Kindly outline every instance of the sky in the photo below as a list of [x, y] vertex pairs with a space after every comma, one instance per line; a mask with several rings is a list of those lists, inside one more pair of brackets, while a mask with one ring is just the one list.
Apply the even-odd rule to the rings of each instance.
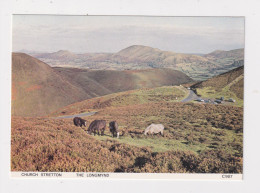
[[166, 51], [171, 51], [181, 53], [209, 53], [215, 50], [228, 50], [244, 48], [244, 17], [166, 17], [132, 16], [79, 16], [45, 15], [13, 15], [13, 28], [12, 41], [13, 51], [19, 51], [24, 50], [36, 52], [55, 52], [61, 50], [67, 50], [77, 53], [94, 53], [103, 52], [114, 53], [132, 45], [144, 45]]

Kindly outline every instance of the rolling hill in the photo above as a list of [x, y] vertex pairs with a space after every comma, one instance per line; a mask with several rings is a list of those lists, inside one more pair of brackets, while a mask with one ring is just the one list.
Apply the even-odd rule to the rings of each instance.
[[[243, 169], [243, 108], [225, 105], [185, 103], [179, 101], [188, 95], [188, 90], [181, 86], [164, 86], [153, 88], [145, 88], [115, 93], [74, 103], [60, 109], [48, 117], [12, 117], [11, 130], [11, 171], [72, 172], [102, 172], [153, 173], [242, 173]], [[92, 120], [106, 120], [107, 124], [115, 119], [119, 125], [120, 135], [119, 139], [112, 137], [107, 126], [104, 136], [91, 135], [86, 132]], [[68, 115], [91, 111], [98, 112], [86, 118], [88, 124], [82, 128], [74, 126], [72, 118], [65, 119], [62, 115]], [[152, 123], [162, 123], [165, 127], [164, 135], [144, 135], [144, 129]], [[31, 59], [25, 60], [28, 56], [17, 57], [21, 62], [30, 63], [30, 67], [36, 66], [38, 69], [46, 71], [46, 64], [42, 63], [37, 60], [32, 63]], [[52, 69], [57, 76], [72, 78], [60, 70], [69, 70], [62, 68]], [[78, 73], [66, 72], [77, 77]], [[25, 71], [19, 71], [22, 75]]]
[[191, 86], [191, 88], [196, 90], [198, 94], [204, 97], [218, 97], [223, 96], [227, 99], [228, 98], [232, 98], [236, 99], [239, 103], [243, 104], [243, 100], [244, 82], [244, 66], [242, 66], [222, 74], [209, 79], [205, 81], [199, 82]]
[[162, 51], [158, 49], [140, 45], [134, 45], [120, 51], [112, 56], [113, 59], [120, 57], [124, 58], [126, 63], [147, 63], [149, 66], [154, 67], [165, 67], [174, 66], [177, 64], [186, 63], [199, 62], [197, 63], [203, 62], [207, 62], [207, 59], [203, 57], [196, 55], [184, 54], [165, 51]]
[[77, 66], [78, 61], [79, 62], [81, 63], [82, 61], [83, 60], [79, 59], [78, 55], [66, 50], [59, 50], [59, 51], [51, 53], [30, 53], [28, 54], [50, 65], [52, 67], [54, 62], [54, 66], [66, 67]]
[[177, 53], [169, 51], [163, 51], [159, 49], [141, 45], [132, 45], [116, 53], [96, 53], [74, 54], [68, 51], [61, 51], [53, 53], [43, 54], [31, 54], [34, 56], [52, 66], [59, 67], [71, 67], [86, 68], [100, 70], [135, 70], [157, 68], [169, 68], [181, 71], [188, 75], [190, 77], [196, 80], [204, 80], [243, 65], [238, 61], [242, 61], [244, 57], [244, 49], [239, 49], [227, 51], [215, 51], [205, 55], [201, 55]]
[[179, 102], [189, 94], [187, 90], [181, 86], [162, 86], [164, 87], [149, 88], [145, 88], [134, 90], [130, 90], [111, 94], [81, 101], [67, 106], [62, 108], [51, 114], [51, 116], [60, 116], [78, 114], [83, 113], [81, 112], [99, 111], [105, 108], [116, 108], [124, 106], [147, 104], [155, 102]]
[[69, 60], [77, 58], [77, 55], [69, 51], [65, 50], [59, 50], [59, 51], [52, 53], [46, 53], [38, 54], [35, 56], [42, 58], [57, 59], [66, 60], [71, 59]]
[[86, 69], [66, 68], [54, 68], [56, 72], [64, 76], [68, 77], [71, 81], [87, 92], [96, 94], [94, 96], [99, 96], [112, 93], [143, 88], [150, 88], [162, 86], [167, 85], [178, 85], [183, 83], [192, 82], [193, 80], [183, 73], [175, 70], [169, 69], [157, 69], [135, 70], [127, 70], [123, 71], [109, 70], [90, 70]]
[[72, 84], [64, 77], [55, 72], [55, 70], [48, 65], [28, 55], [21, 53], [13, 53], [12, 58], [12, 115], [33, 116], [39, 116], [47, 114], [65, 105], [85, 99], [90, 96], [85, 92], [81, 89]]
[[153, 69], [130, 71], [117, 71], [95, 70], [68, 68], [53, 68], [41, 61], [23, 53], [13, 53], [12, 60], [12, 115], [21, 116], [41, 116], [46, 115], [62, 107], [76, 102], [95, 97], [122, 91], [144, 88], [148, 88], [167, 85], [177, 85], [191, 81], [193, 80], [183, 73], [175, 70], [167, 69]]
[[227, 58], [233, 58], [237, 60], [241, 60], [244, 59], [244, 49], [236, 49], [234, 50], [227, 51], [221, 50], [217, 50], [205, 55], [203, 55], [207, 58], [216, 58], [220, 59]]

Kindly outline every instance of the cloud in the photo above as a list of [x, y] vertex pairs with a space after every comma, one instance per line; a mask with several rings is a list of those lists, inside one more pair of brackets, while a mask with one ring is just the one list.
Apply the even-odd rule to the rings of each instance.
[[139, 44], [159, 48], [159, 49], [180, 52], [202, 52], [206, 53], [218, 49], [233, 49], [244, 46], [244, 32], [243, 19], [234, 18], [233, 23], [231, 18], [226, 19], [208, 18], [204, 19], [194, 18], [141, 18], [141, 19], [129, 17], [107, 17], [98, 18], [94, 17], [85, 19], [76, 17], [71, 17], [62, 18], [60, 15], [58, 18], [54, 16], [45, 18], [30, 16], [34, 18], [16, 18], [13, 27], [13, 46], [14, 50], [24, 49], [38, 51], [56, 51], [62, 49], [67, 49], [76, 52], [116, 52], [130, 45]]

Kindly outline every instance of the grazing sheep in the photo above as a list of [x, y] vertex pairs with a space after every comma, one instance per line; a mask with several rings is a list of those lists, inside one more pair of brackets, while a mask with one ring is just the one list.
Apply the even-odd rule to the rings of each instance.
[[152, 124], [146, 128], [144, 132], [145, 135], [147, 135], [147, 133], [154, 134], [160, 133], [163, 137], [163, 133], [164, 127], [162, 124]]

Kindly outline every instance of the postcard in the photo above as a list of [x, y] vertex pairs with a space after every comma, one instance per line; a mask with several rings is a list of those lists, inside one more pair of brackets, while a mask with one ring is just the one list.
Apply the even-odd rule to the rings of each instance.
[[13, 16], [12, 27], [12, 85], [11, 130], [11, 177], [36, 178], [82, 178], [109, 179], [113, 178], [144, 179], [202, 179], [241, 180], [243, 172], [243, 118], [244, 90], [244, 29], [245, 17], [179, 17], [137, 16], [35, 15], [18, 14]]

